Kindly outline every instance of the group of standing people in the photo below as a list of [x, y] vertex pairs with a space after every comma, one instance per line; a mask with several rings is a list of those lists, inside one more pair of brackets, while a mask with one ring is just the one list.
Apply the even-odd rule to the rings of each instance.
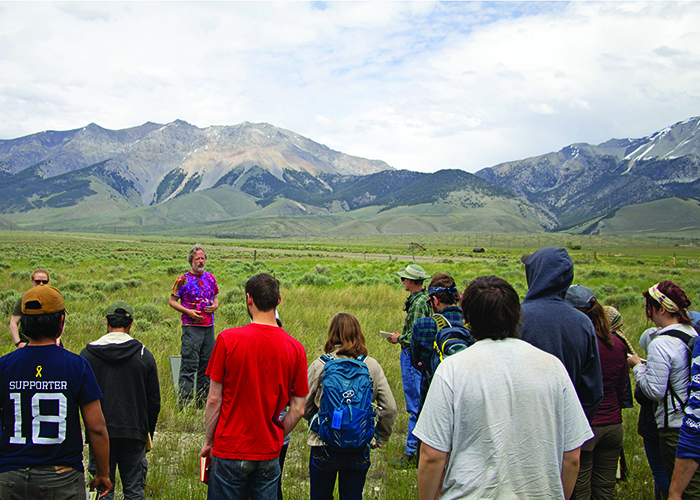
[[[631, 388], [627, 366], [633, 367], [638, 389], [649, 401], [656, 433], [643, 439], [660, 495], [665, 495], [657, 471], [671, 479], [668, 499], [699, 498], [697, 466], [700, 455], [700, 357], [700, 346], [692, 357], [688, 351], [696, 335], [688, 309], [690, 302], [678, 285], [665, 280], [644, 292], [647, 318], [657, 326], [645, 332], [640, 343], [649, 355], [644, 364], [621, 331], [622, 320], [616, 309], [603, 307], [589, 288], [573, 284], [573, 261], [563, 248], [544, 248], [523, 257], [529, 291], [522, 302], [509, 282], [494, 276], [476, 277], [460, 295], [453, 278], [443, 272], [431, 276], [415, 263], [397, 272], [407, 293], [404, 328], [386, 340], [401, 347], [400, 364], [409, 425], [403, 456], [391, 462], [396, 467], [417, 467], [419, 496], [423, 500], [467, 498], [614, 498], [615, 477], [622, 446], [622, 408], [629, 406]], [[177, 279], [168, 304], [182, 314], [182, 355], [178, 395], [179, 407], [205, 407], [205, 441], [200, 453], [208, 472], [208, 498], [281, 498], [281, 473], [288, 436], [302, 417], [310, 421], [309, 454], [310, 498], [332, 499], [336, 480], [342, 500], [360, 499], [371, 463], [370, 450], [387, 443], [398, 409], [382, 367], [368, 352], [361, 326], [354, 316], [341, 312], [332, 318], [322, 356], [307, 366], [305, 347], [283, 330], [276, 310], [281, 300], [278, 280], [265, 272], [251, 277], [245, 285], [245, 302], [251, 323], [214, 334], [214, 313], [219, 306], [217, 279], [205, 270], [207, 254], [198, 244], [189, 253], [190, 270]], [[0, 498], [39, 498], [48, 487], [66, 490], [66, 498], [83, 498], [81, 414], [90, 448], [91, 487], [112, 496], [116, 467], [120, 470], [125, 499], [143, 498], [147, 453], [161, 407], [157, 371], [152, 354], [130, 334], [134, 309], [123, 301], [111, 305], [106, 313], [107, 334], [86, 346], [80, 357], [59, 347], [65, 319], [65, 305], [59, 291], [48, 285], [49, 273], [40, 269], [31, 274], [34, 287], [21, 297], [19, 314], [11, 317], [11, 332], [18, 349], [0, 359], [0, 404], [3, 408], [0, 441]], [[371, 441], [341, 450], [313, 423], [325, 409], [324, 391], [330, 391], [329, 366], [337, 362], [359, 367], [368, 379], [373, 420]], [[462, 350], [434, 363], [435, 341], [445, 324], [463, 330]], [[326, 424], [337, 431], [345, 425], [343, 409], [336, 408]], [[343, 396], [348, 406], [354, 397], [349, 390]]]
[[159, 382], [155, 359], [143, 344], [129, 335], [133, 320], [133, 308], [125, 302], [116, 302], [108, 307], [105, 317], [107, 334], [88, 344], [79, 355], [63, 349], [60, 338], [64, 332], [66, 311], [63, 297], [57, 289], [49, 285], [49, 272], [39, 269], [32, 274], [33, 287], [21, 297], [18, 331], [11, 329], [17, 349], [0, 359], [0, 401], [2, 428], [0, 435], [0, 497], [4, 500], [22, 500], [30, 498], [85, 499], [85, 488], [81, 415], [89, 448], [88, 470], [91, 476], [89, 487], [100, 491], [100, 496], [111, 500], [114, 496], [115, 471], [119, 469], [125, 500], [143, 499], [147, 468], [146, 453], [152, 440], [161, 406]]

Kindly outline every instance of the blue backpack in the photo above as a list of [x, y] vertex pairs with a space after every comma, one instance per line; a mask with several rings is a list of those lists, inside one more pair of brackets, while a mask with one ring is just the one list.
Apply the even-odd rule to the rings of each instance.
[[373, 382], [364, 360], [366, 356], [362, 355], [355, 359], [335, 359], [329, 353], [318, 358], [325, 364], [321, 380], [322, 392], [319, 412], [311, 419], [310, 428], [317, 433], [325, 445], [340, 451], [356, 451], [368, 446], [374, 436], [376, 415], [373, 409]]

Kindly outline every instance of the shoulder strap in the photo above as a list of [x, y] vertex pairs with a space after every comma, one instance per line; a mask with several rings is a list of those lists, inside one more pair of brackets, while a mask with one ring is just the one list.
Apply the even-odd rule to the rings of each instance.
[[658, 336], [664, 335], [676, 338], [682, 340], [686, 345], [686, 346], [690, 347], [690, 343], [693, 338], [696, 338], [686, 333], [676, 329], [670, 330], [660, 333]]
[[367, 357], [366, 355], [362, 354], [356, 358], [359, 361], [364, 362]]
[[450, 322], [442, 315], [438, 313], [437, 313], [432, 316], [432, 317], [435, 321], [438, 327], [438, 331], [439, 331], [446, 327], [450, 327], [452, 326]]
[[319, 357], [319, 360], [325, 365], [326, 362], [331, 361], [335, 358], [329, 353], [328, 353]]
[[[664, 423], [665, 427], [668, 427], [668, 409], [667, 405], [668, 395], [671, 395], [674, 411], [676, 408], [676, 404], [677, 402], [682, 410], [687, 404], [687, 399], [685, 403], [683, 401], [673, 388], [671, 382], [670, 375], [669, 377], [666, 393], [664, 395]], [[658, 334], [657, 338], [663, 335], [673, 337], [679, 339], [684, 342], [685, 346], [692, 351], [691, 344], [696, 338], [682, 331], [673, 329]]]

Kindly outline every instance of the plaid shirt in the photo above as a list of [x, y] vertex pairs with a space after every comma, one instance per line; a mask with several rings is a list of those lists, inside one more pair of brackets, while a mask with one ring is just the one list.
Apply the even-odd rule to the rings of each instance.
[[405, 309], [407, 313], [402, 333], [398, 338], [398, 340], [402, 348], [409, 348], [411, 343], [412, 327], [416, 320], [423, 317], [429, 316], [433, 313], [429, 303], [429, 298], [424, 288], [422, 290], [412, 293], [407, 300]]

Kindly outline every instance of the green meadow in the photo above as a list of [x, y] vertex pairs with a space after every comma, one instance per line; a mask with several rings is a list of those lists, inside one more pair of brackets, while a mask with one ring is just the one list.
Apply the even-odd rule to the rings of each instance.
[[[187, 253], [194, 242], [205, 244], [209, 257], [206, 269], [214, 274], [219, 282], [221, 306], [216, 315], [216, 331], [243, 325], [249, 321], [244, 303], [243, 285], [251, 275], [265, 271], [280, 279], [282, 300], [278, 310], [285, 329], [305, 346], [309, 362], [321, 355], [331, 317], [341, 311], [355, 315], [362, 326], [371, 356], [382, 364], [399, 406], [399, 414], [389, 446], [374, 451], [364, 494], [365, 499], [417, 499], [416, 470], [392, 470], [389, 461], [402, 455], [407, 429], [399, 363], [399, 348], [380, 338], [379, 330], [396, 331], [402, 328], [406, 293], [394, 273], [416, 259], [429, 273], [448, 272], [454, 277], [460, 289], [477, 275], [494, 274], [510, 281], [522, 299], [528, 290], [520, 256], [546, 245], [567, 246], [576, 264], [575, 282], [592, 288], [603, 304], [617, 306], [625, 320], [624, 330], [635, 345], [647, 325], [641, 292], [662, 279], [673, 279], [682, 286], [695, 305], [700, 305], [700, 252], [694, 240], [680, 236], [631, 238], [548, 234], [500, 235], [496, 234], [281, 240], [244, 240], [216, 237], [195, 239], [157, 237], [0, 231], [0, 310], [4, 316], [0, 330], [0, 355], [14, 350], [7, 325], [15, 300], [30, 286], [29, 277], [33, 268], [44, 267], [51, 273], [51, 283], [63, 293], [68, 313], [63, 341], [66, 348], [78, 353], [86, 344], [106, 333], [105, 310], [112, 301], [125, 300], [135, 307], [135, 322], [131, 333], [152, 351], [158, 364], [163, 405], [149, 461], [147, 497], [162, 499], [205, 499], [207, 487], [199, 482], [198, 454], [203, 442], [204, 418], [203, 410], [178, 411], [168, 357], [180, 354], [180, 316], [168, 306], [168, 298], [176, 277], [188, 270]], [[653, 499], [653, 481], [636, 428], [638, 408], [624, 410], [625, 450], [630, 478], [618, 485], [618, 499]], [[293, 432], [283, 474], [283, 491], [286, 499], [308, 499], [308, 447], [306, 443], [306, 424], [303, 420]], [[487, 248], [483, 255], [471, 252], [476, 246]]]

